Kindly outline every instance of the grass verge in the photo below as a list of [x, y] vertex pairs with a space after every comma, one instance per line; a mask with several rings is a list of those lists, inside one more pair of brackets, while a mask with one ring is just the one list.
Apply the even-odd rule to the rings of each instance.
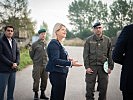
[[33, 63], [32, 62], [32, 61], [29, 55], [29, 49], [21, 48], [20, 53], [20, 62], [18, 70], [20, 71], [21, 70], [27, 66]]

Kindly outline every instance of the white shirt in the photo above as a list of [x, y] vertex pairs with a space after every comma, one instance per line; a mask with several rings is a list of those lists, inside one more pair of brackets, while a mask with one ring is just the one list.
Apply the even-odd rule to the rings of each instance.
[[12, 49], [12, 39], [7, 38], [11, 47]]

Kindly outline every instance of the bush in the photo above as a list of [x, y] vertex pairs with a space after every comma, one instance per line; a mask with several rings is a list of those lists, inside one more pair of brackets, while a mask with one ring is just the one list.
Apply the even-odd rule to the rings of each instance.
[[21, 48], [20, 51], [20, 62], [18, 70], [22, 70], [24, 68], [28, 65], [32, 64], [32, 61], [29, 55], [29, 50], [24, 48]]

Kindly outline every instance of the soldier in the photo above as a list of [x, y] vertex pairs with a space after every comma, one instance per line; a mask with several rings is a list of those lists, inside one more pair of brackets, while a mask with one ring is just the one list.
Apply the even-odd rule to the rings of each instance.
[[[103, 28], [100, 22], [95, 22], [93, 26], [93, 30], [94, 34], [87, 38], [87, 39], [84, 45], [83, 57], [84, 61], [84, 65], [86, 69], [86, 80], [85, 78], [86, 84], [86, 100], [94, 100], [94, 89], [96, 81], [96, 77], [98, 77], [98, 82], [99, 96], [98, 100], [106, 100], [106, 96], [108, 80], [108, 74], [110, 74], [112, 69], [113, 69], [113, 63], [111, 57], [111, 42], [110, 38], [104, 35], [103, 34]], [[107, 61], [108, 58], [108, 64], [109, 64], [107, 72], [107, 74], [104, 70], [103, 66], [105, 61]]]
[[48, 73], [45, 71], [45, 67], [47, 63], [47, 59], [46, 48], [46, 40], [45, 42], [46, 34], [46, 30], [44, 29], [42, 29], [38, 31], [39, 37], [39, 39], [35, 42], [32, 44], [29, 54], [30, 52], [30, 56], [33, 62], [33, 70], [32, 72], [33, 82], [34, 80], [33, 85], [33, 91], [35, 92], [34, 97], [34, 99], [38, 100], [38, 96], [39, 86], [40, 78], [41, 80], [40, 88], [41, 92], [40, 99], [49, 99], [49, 98], [45, 96], [45, 91], [47, 84]]

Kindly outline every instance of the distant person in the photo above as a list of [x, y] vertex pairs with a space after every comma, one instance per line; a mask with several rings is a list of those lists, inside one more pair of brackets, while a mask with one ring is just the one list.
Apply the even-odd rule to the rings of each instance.
[[122, 31], [117, 40], [115, 47], [113, 51], [113, 53], [112, 57], [114, 62], [122, 65], [122, 68], [120, 82], [120, 89], [122, 92], [123, 96], [123, 100], [133, 100], [133, 75], [132, 77], [133, 73], [133, 59], [132, 61], [133, 57], [133, 24], [129, 25], [128, 25], [124, 27]]
[[[111, 42], [110, 38], [104, 35], [103, 34], [103, 27], [101, 23], [99, 22], [95, 22], [93, 26], [93, 30], [94, 34], [87, 38], [87, 39], [84, 45], [83, 57], [84, 61], [84, 65], [86, 69], [86, 80], [85, 78], [86, 84], [86, 100], [94, 100], [94, 89], [96, 81], [96, 78], [98, 78], [98, 86], [99, 96], [98, 100], [106, 100], [106, 95], [108, 83], [108, 74], [110, 74], [112, 69], [113, 69], [113, 63], [111, 57]], [[106, 62], [107, 60], [109, 65], [107, 70], [105, 72], [103, 67], [104, 66], [104, 62]]]
[[5, 30], [5, 31], [4, 35], [0, 38], [0, 100], [5, 100], [4, 97], [4, 93], [7, 85], [7, 100], [14, 100], [14, 95], [13, 97], [15, 85], [16, 79], [16, 72], [19, 64], [20, 58], [20, 53], [15, 40], [13, 37], [14, 31], [14, 27], [12, 26], [6, 26], [4, 30]]
[[[74, 67], [72, 66], [76, 66], [79, 67], [83, 65], [81, 64], [80, 64], [76, 61], [74, 59], [70, 59], [66, 50], [63, 46], [62, 43], [63, 39], [65, 38], [67, 33], [66, 30], [66, 26], [60, 23], [56, 23], [54, 27], [53, 32], [55, 35], [55, 39], [52, 39], [48, 45], [47, 49], [48, 59], [49, 57], [48, 63], [46, 67], [46, 70], [51, 73], [49, 74], [50, 82], [52, 84], [51, 95], [50, 100], [64, 100], [65, 93], [66, 87], [66, 81], [69, 68]], [[77, 72], [77, 76], [79, 75]]]
[[[45, 92], [47, 84], [48, 74], [45, 70], [47, 62], [47, 57], [46, 48], [47, 44], [45, 39], [46, 37], [46, 30], [44, 29], [40, 29], [38, 32], [39, 35], [39, 39], [35, 42], [32, 44], [29, 54], [30, 52], [30, 56], [33, 62], [33, 70], [32, 72], [33, 82], [34, 80], [33, 85], [33, 90], [35, 94], [34, 95], [34, 99], [38, 100], [39, 99], [38, 97], [39, 85], [40, 83], [40, 88], [41, 92], [40, 99], [48, 99], [50, 98], [46, 97]], [[40, 81], [41, 78], [41, 83]]]

